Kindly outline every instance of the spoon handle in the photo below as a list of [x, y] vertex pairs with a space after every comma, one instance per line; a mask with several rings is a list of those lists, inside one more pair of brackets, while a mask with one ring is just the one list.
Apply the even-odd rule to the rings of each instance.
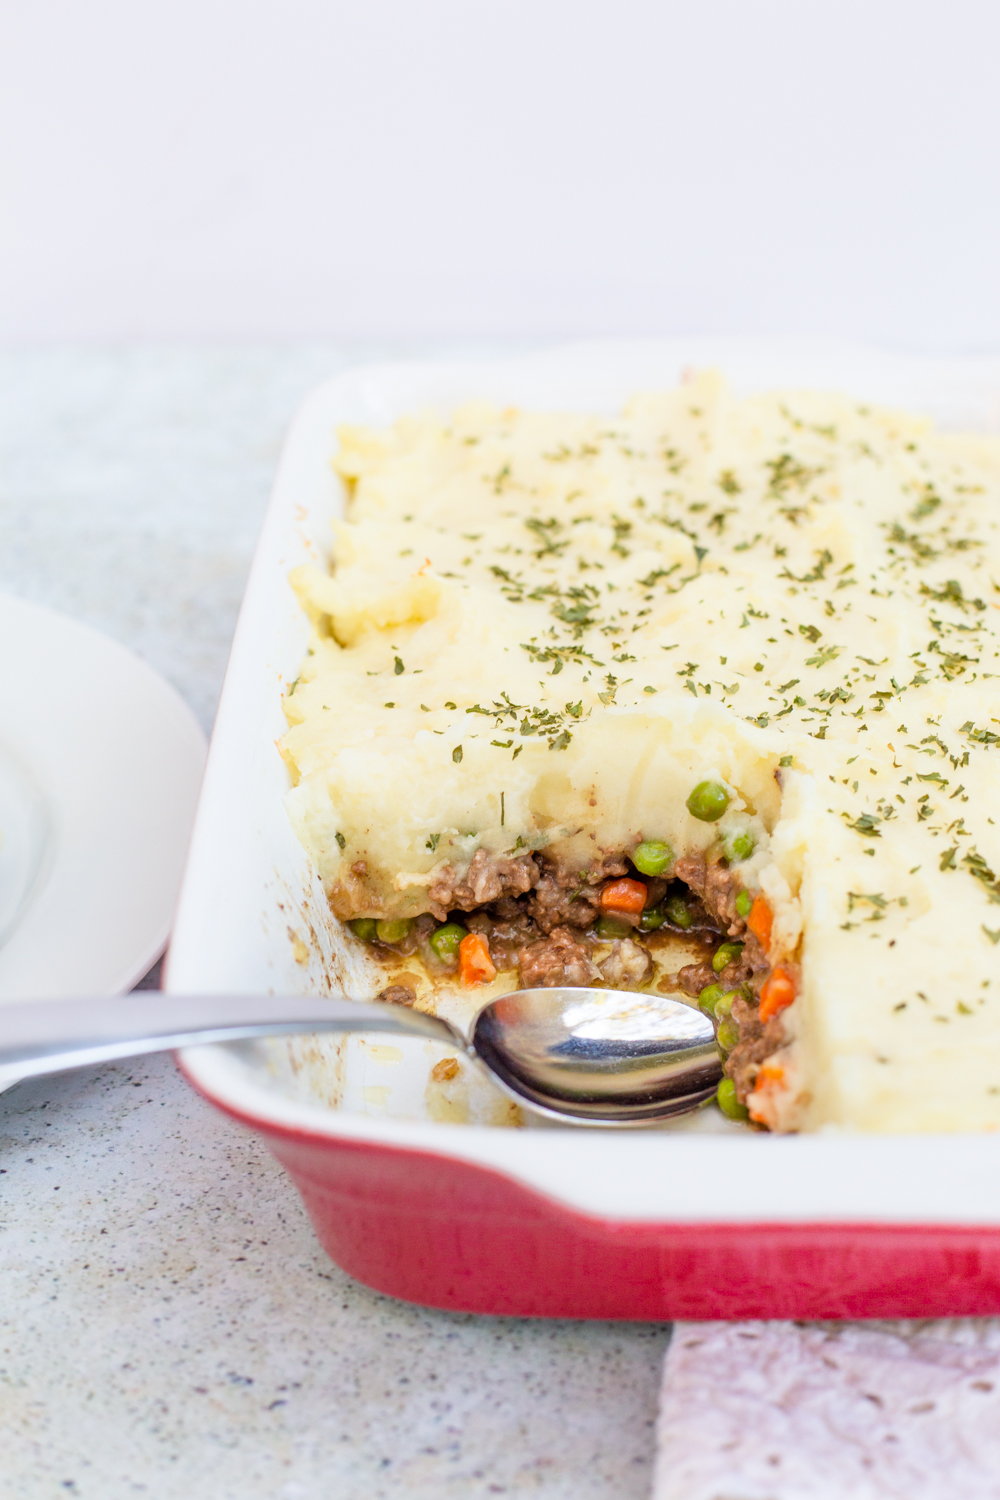
[[377, 1031], [408, 1034], [445, 1042], [466, 1052], [468, 1044], [448, 1022], [405, 1007], [381, 1002], [360, 1002], [342, 998], [204, 995], [197, 996], [145, 991], [124, 996], [0, 1003], [0, 1071], [14, 1073], [19, 1077], [36, 1076], [125, 1057], [208, 1043], [299, 1033]]

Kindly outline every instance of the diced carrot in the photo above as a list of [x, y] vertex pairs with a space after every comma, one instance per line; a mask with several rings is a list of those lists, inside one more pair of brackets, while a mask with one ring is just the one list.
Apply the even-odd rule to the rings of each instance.
[[754, 901], [746, 923], [750, 931], [756, 938], [766, 953], [770, 944], [773, 916], [771, 909], [765, 899], [759, 896]]
[[638, 881], [626, 878], [611, 882], [603, 887], [600, 894], [600, 903], [603, 910], [610, 911], [621, 911], [637, 915], [641, 914], [645, 907], [648, 892], [646, 885]]
[[765, 1022], [791, 1004], [795, 998], [795, 988], [793, 980], [787, 970], [779, 966], [773, 970], [765, 982], [761, 991], [759, 1009], [759, 1019]]
[[[754, 1092], [758, 1098], [765, 1101], [772, 1090], [780, 1089], [785, 1080], [784, 1070], [781, 1065], [767, 1060], [760, 1069], [755, 1082]], [[755, 1109], [751, 1103], [749, 1111], [751, 1120], [759, 1124], [768, 1124], [766, 1109]]]
[[496, 976], [496, 969], [491, 959], [488, 944], [484, 936], [479, 933], [469, 933], [461, 942], [458, 948], [460, 976], [463, 983], [468, 986], [491, 982]]
[[781, 1084], [784, 1080], [784, 1068], [779, 1064], [765, 1062], [759, 1071], [756, 1082], [757, 1089], [764, 1086]]

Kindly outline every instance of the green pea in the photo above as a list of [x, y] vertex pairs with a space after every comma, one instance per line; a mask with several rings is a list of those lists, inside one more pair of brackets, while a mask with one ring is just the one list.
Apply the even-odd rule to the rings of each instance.
[[740, 891], [736, 898], [735, 904], [735, 908], [738, 915], [743, 918], [748, 917], [752, 909], [753, 903], [753, 899], [749, 892], [745, 889]]
[[721, 1021], [729, 1017], [733, 1002], [741, 991], [731, 991], [721, 995], [713, 1007], [713, 1012], [716, 1018]]
[[452, 962], [457, 958], [459, 945], [467, 935], [467, 929], [457, 923], [449, 922], [436, 929], [429, 939], [430, 946], [438, 960], [444, 963]]
[[736, 1023], [729, 1017], [720, 1022], [717, 1029], [716, 1038], [719, 1047], [728, 1054], [737, 1044], [739, 1040], [739, 1029]]
[[698, 1001], [699, 1008], [710, 1015], [714, 1014], [714, 1007], [722, 997], [723, 992], [719, 984], [713, 983], [702, 989], [699, 994]]
[[673, 861], [675, 855], [668, 843], [660, 841], [643, 841], [634, 850], [631, 857], [632, 863], [639, 872], [650, 877], [661, 876]]
[[374, 941], [376, 934], [376, 920], [371, 918], [360, 918], [351, 921], [348, 925], [355, 936], [364, 941], [369, 942]]
[[723, 844], [725, 855], [730, 864], [741, 862], [751, 857], [754, 851], [755, 845], [754, 837], [748, 830], [744, 829], [724, 839]]
[[724, 786], [716, 781], [705, 781], [698, 784], [689, 795], [686, 805], [692, 816], [703, 822], [714, 822], [723, 816], [729, 805], [729, 796]]
[[667, 902], [665, 908], [666, 916], [673, 925], [687, 931], [693, 924], [693, 916], [689, 906], [678, 896], [674, 896]]
[[723, 943], [716, 951], [712, 960], [712, 966], [715, 973], [720, 973], [730, 963], [739, 958], [743, 948], [743, 943]]
[[388, 944], [397, 944], [406, 937], [412, 926], [412, 919], [379, 919], [375, 925], [376, 935], [381, 942]]
[[630, 925], [610, 916], [602, 915], [597, 922], [596, 933], [601, 940], [608, 941], [628, 937], [632, 933], [633, 929]]
[[665, 914], [658, 908], [651, 908], [642, 913], [640, 919], [639, 930], [644, 932], [655, 931], [661, 928], [666, 920]]
[[749, 1119], [749, 1113], [746, 1107], [738, 1101], [734, 1082], [728, 1078], [723, 1078], [718, 1085], [717, 1094], [717, 1104], [724, 1115], [733, 1120], [743, 1121]]

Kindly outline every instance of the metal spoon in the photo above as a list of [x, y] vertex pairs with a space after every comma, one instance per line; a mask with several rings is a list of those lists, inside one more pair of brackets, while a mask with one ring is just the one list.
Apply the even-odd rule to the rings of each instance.
[[711, 1021], [694, 1007], [662, 996], [593, 988], [540, 988], [512, 992], [489, 1002], [476, 1016], [468, 1042], [449, 1022], [402, 1006], [332, 998], [196, 995], [141, 992], [118, 998], [20, 1002], [0, 1005], [0, 1072], [23, 1078], [155, 1051], [271, 1035], [326, 1032], [394, 1032], [441, 1041], [482, 1064], [501, 1088], [534, 1113], [581, 1124], [640, 1125], [690, 1111], [712, 1097], [722, 1072]]

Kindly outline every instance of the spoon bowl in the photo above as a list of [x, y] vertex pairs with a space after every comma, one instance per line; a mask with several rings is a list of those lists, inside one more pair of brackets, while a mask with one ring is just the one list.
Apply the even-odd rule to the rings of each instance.
[[603, 1125], [641, 1125], [690, 1111], [714, 1096], [722, 1071], [712, 1023], [700, 1010], [677, 1000], [650, 994], [602, 989], [557, 987], [516, 991], [489, 1002], [477, 1015], [472, 1029], [471, 1049], [505, 1090], [527, 1108], [550, 1117]]

